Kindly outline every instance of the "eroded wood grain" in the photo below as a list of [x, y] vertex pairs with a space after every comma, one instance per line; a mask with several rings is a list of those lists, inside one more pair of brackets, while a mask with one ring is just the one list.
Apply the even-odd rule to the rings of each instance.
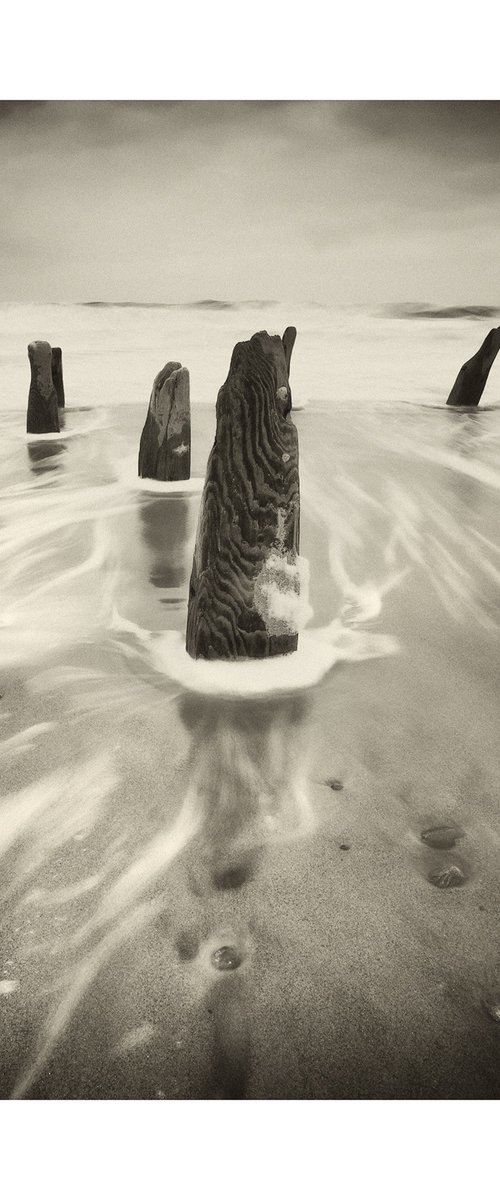
[[177, 362], [168, 362], [154, 381], [146, 420], [140, 440], [138, 471], [140, 477], [164, 481], [186, 480], [190, 478], [191, 436], [189, 371]]
[[31, 378], [28, 398], [27, 419], [27, 433], [51, 433], [60, 431], [57, 396], [52, 375], [52, 351], [48, 342], [39, 340], [31, 342], [28, 346], [28, 354], [31, 370]]
[[57, 398], [59, 408], [65, 408], [65, 397], [63, 377], [62, 356], [62, 349], [59, 347], [52, 347], [52, 376]]
[[202, 498], [189, 594], [186, 647], [192, 658], [219, 659], [265, 658], [294, 651], [298, 643], [297, 608], [301, 594], [298, 566], [300, 505], [297, 431], [290, 417], [291, 401], [288, 374], [291, 346], [288, 340], [288, 364], [283, 340], [264, 331], [235, 346], [227, 378], [217, 397], [215, 441], [208, 462]]

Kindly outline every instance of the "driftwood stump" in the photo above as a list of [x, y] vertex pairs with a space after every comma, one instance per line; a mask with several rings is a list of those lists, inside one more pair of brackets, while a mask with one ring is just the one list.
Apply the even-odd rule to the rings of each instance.
[[475, 355], [462, 366], [447, 400], [447, 405], [460, 406], [477, 406], [483, 393], [490, 370], [500, 348], [500, 326], [491, 330]]
[[232, 355], [228, 377], [218, 393], [216, 412], [216, 438], [209, 458], [201, 506], [189, 593], [186, 647], [192, 658], [225, 659], [265, 658], [295, 651], [298, 643], [297, 610], [300, 587], [298, 564], [300, 508], [297, 431], [290, 417], [291, 401], [288, 373], [292, 345], [261, 331], [246, 342], [237, 344]]
[[[295, 327], [287, 327], [285, 330], [282, 338], [288, 375], [290, 374], [290, 369], [291, 357], [294, 345], [296, 339], [297, 331]], [[290, 401], [292, 408], [293, 406], [292, 393], [290, 389]]]
[[140, 477], [164, 481], [186, 480], [190, 478], [191, 433], [190, 420], [190, 400], [189, 371], [177, 362], [168, 362], [154, 380], [147, 417], [140, 440], [138, 471]]
[[34, 341], [28, 345], [28, 354], [31, 367], [31, 379], [28, 399], [27, 420], [27, 433], [44, 433], [60, 432], [57, 396], [52, 377], [52, 354], [50, 344], [44, 341]]
[[62, 364], [62, 350], [58, 347], [52, 347], [52, 377], [57, 396], [58, 408], [65, 408], [65, 399]]

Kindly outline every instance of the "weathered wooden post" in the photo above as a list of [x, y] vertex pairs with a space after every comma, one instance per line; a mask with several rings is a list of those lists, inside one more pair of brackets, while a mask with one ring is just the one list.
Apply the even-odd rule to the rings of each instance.
[[[290, 374], [290, 369], [291, 357], [294, 345], [296, 339], [297, 331], [295, 327], [287, 327], [285, 330], [282, 338], [288, 375]], [[290, 399], [291, 405], [293, 408], [293, 402], [290, 388]]]
[[57, 396], [58, 408], [65, 408], [65, 399], [62, 364], [62, 350], [58, 347], [52, 347], [52, 377]]
[[52, 354], [50, 344], [44, 341], [34, 341], [28, 345], [28, 354], [31, 367], [31, 379], [28, 399], [27, 420], [27, 432], [44, 434], [60, 431], [57, 396], [52, 377]]
[[453, 406], [478, 406], [491, 368], [500, 348], [500, 326], [491, 330], [474, 356], [463, 365], [460, 370], [446, 403]]
[[295, 327], [287, 327], [284, 332], [282, 340], [285, 354], [285, 359], [288, 373], [289, 375], [290, 369], [291, 357], [294, 345], [296, 339], [297, 331]]
[[140, 477], [164, 481], [186, 480], [190, 478], [190, 463], [191, 443], [189, 371], [177, 362], [168, 362], [154, 380], [147, 416], [140, 440], [138, 471]]
[[290, 331], [286, 331], [285, 340], [262, 331], [234, 347], [227, 379], [218, 393], [216, 412], [216, 438], [209, 458], [201, 506], [189, 593], [186, 648], [191, 658], [230, 659], [266, 658], [296, 651], [298, 640], [297, 610], [299, 605], [300, 579], [298, 563], [300, 509], [297, 431], [290, 417], [289, 365], [293, 343]]

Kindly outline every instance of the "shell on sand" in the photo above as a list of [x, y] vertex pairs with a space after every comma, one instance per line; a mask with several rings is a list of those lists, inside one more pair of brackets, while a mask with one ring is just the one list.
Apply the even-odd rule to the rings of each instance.
[[211, 956], [213, 965], [220, 971], [224, 971], [237, 969], [240, 965], [242, 960], [241, 955], [237, 948], [233, 946], [227, 946], [225, 945], [214, 951]]
[[458, 840], [464, 837], [463, 831], [456, 826], [438, 826], [422, 831], [420, 836], [422, 841], [427, 845], [437, 849], [449, 849], [453, 848]]
[[467, 881], [467, 877], [461, 868], [455, 864], [451, 864], [446, 866], [442, 866], [431, 871], [428, 876], [429, 882], [440, 889], [447, 889], [461, 886]]

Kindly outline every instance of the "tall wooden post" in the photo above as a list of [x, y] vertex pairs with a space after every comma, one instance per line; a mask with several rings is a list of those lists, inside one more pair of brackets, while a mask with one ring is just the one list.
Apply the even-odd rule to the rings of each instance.
[[65, 408], [65, 399], [62, 364], [62, 351], [60, 347], [52, 347], [52, 377], [57, 396], [58, 408]]
[[234, 347], [227, 379], [219, 391], [216, 409], [216, 437], [208, 462], [201, 506], [189, 593], [186, 647], [192, 658], [221, 659], [265, 658], [295, 651], [298, 643], [297, 609], [300, 587], [298, 566], [300, 509], [297, 431], [291, 419], [291, 398], [289, 385], [290, 339], [286, 348], [281, 338], [263, 331]]
[[138, 471], [140, 477], [164, 481], [186, 480], [190, 478], [191, 433], [189, 371], [177, 362], [168, 362], [154, 380], [147, 416], [140, 440]]
[[[296, 338], [297, 332], [296, 327], [287, 327], [284, 332], [282, 338], [288, 375], [290, 374], [290, 369], [291, 357]], [[290, 389], [290, 398], [291, 406], [293, 407], [292, 393]]]
[[475, 355], [462, 366], [448, 398], [446, 404], [454, 406], [477, 406], [483, 393], [488, 377], [491, 368], [500, 348], [500, 326], [491, 330]]
[[28, 345], [28, 354], [31, 367], [31, 379], [28, 399], [27, 420], [27, 433], [43, 433], [60, 432], [57, 397], [52, 375], [52, 354], [50, 344], [44, 341], [34, 341]]

